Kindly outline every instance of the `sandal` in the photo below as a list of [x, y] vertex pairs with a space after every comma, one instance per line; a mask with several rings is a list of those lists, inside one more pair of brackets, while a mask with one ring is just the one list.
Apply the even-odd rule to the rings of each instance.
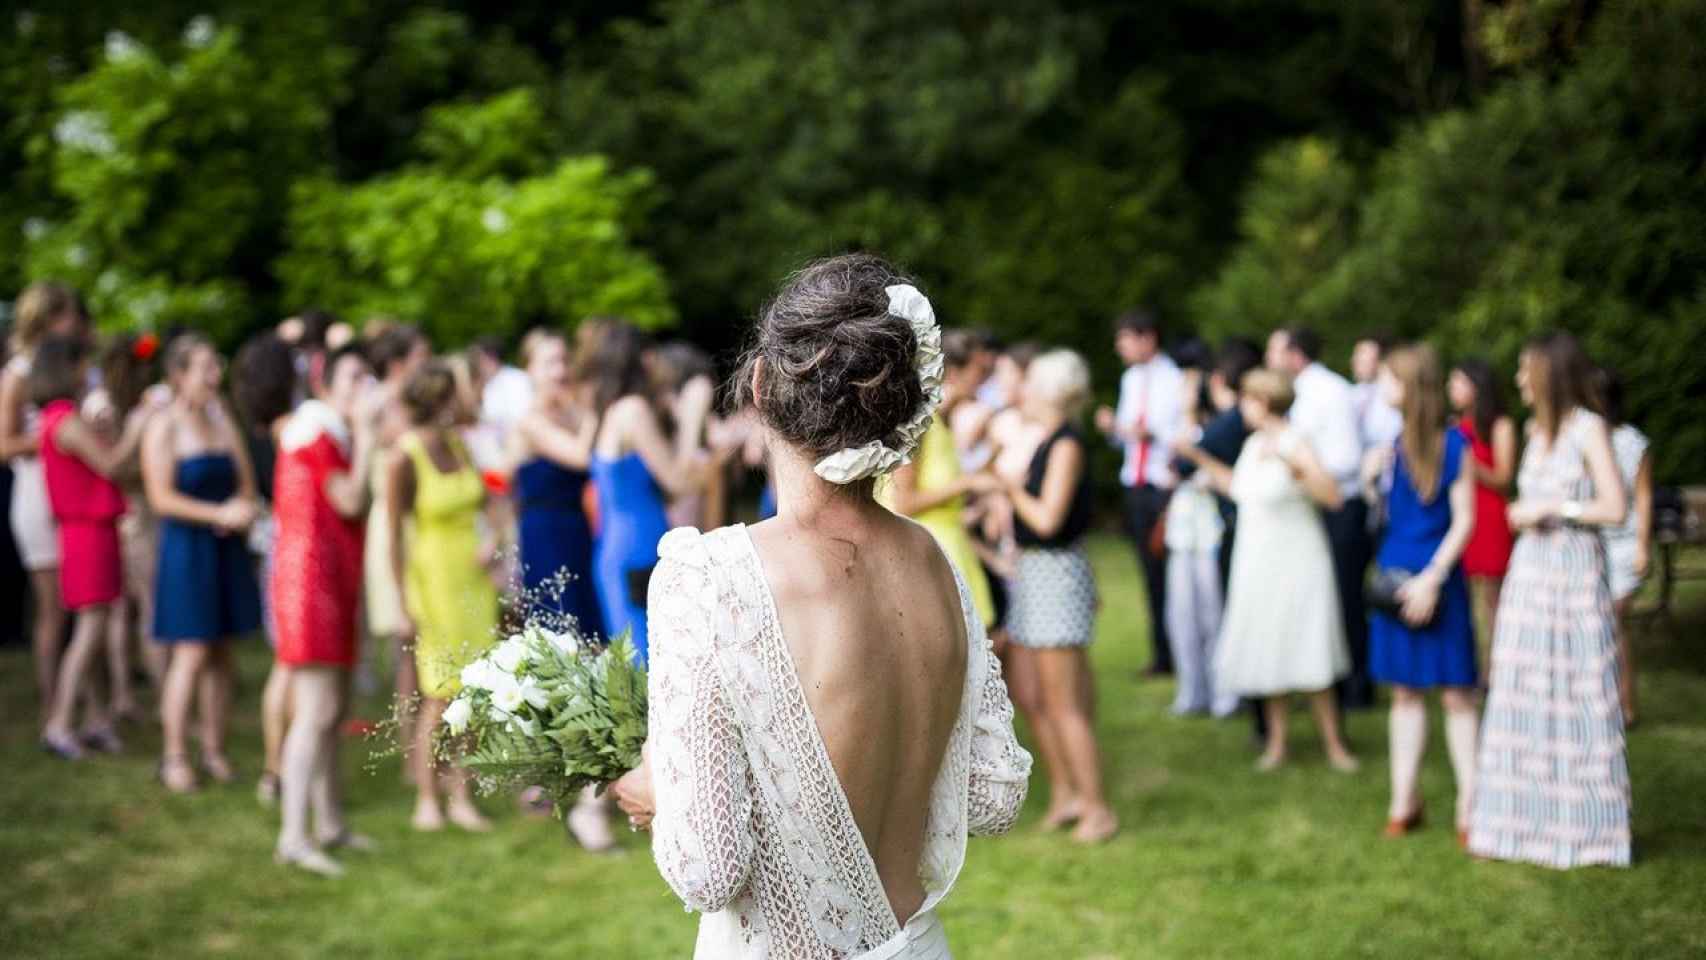
[[1424, 822], [1424, 809], [1422, 804], [1418, 803], [1414, 810], [1406, 816], [1401, 818], [1389, 818], [1383, 830], [1383, 836], [1389, 839], [1401, 838], [1421, 828]]
[[320, 848], [324, 850], [343, 849], [361, 853], [374, 853], [378, 851], [378, 844], [370, 837], [364, 834], [358, 833], [346, 827], [335, 835], [320, 841]]
[[164, 757], [159, 765], [157, 775], [162, 784], [169, 792], [181, 795], [195, 792], [198, 788], [194, 769], [185, 756], [180, 754]]
[[201, 757], [201, 768], [214, 782], [224, 785], [232, 783], [236, 780], [236, 773], [229, 760], [222, 754], [203, 753]]
[[1105, 810], [1098, 816], [1087, 817], [1081, 820], [1070, 836], [1076, 842], [1087, 845], [1099, 845], [1112, 839], [1119, 831], [1119, 822], [1117, 816], [1110, 810]]
[[256, 796], [257, 802], [263, 809], [272, 809], [276, 807], [279, 801], [281, 793], [281, 783], [278, 774], [268, 771], [262, 773], [256, 783]]
[[122, 741], [111, 726], [84, 732], [80, 738], [83, 745], [99, 752], [111, 754], [118, 754], [123, 752], [124, 746]]
[[334, 878], [343, 876], [345, 872], [344, 867], [321, 850], [308, 846], [297, 847], [281, 845], [275, 849], [274, 858], [275, 863], [282, 866], [290, 866], [322, 876]]
[[40, 739], [40, 745], [43, 750], [63, 760], [70, 761], [78, 761], [83, 759], [85, 755], [82, 747], [75, 737], [66, 734], [54, 733], [44, 733]]

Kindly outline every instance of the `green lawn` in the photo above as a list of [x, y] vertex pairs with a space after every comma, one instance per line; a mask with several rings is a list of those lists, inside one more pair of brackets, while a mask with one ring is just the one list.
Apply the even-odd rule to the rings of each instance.
[[[1643, 644], [1643, 723], [1631, 738], [1638, 865], [1629, 871], [1584, 870], [1566, 874], [1466, 859], [1443, 820], [1405, 842], [1379, 838], [1387, 794], [1382, 715], [1355, 715], [1350, 727], [1366, 766], [1356, 777], [1335, 776], [1322, 763], [1311, 723], [1298, 716], [1294, 766], [1267, 777], [1252, 772], [1248, 724], [1168, 717], [1169, 684], [1136, 681], [1144, 629], [1135, 571], [1122, 544], [1102, 539], [1095, 550], [1107, 605], [1095, 657], [1101, 674], [1101, 721], [1109, 783], [1126, 830], [1104, 849], [1084, 849], [1035, 831], [1039, 795], [1011, 837], [973, 842], [959, 888], [944, 913], [957, 955], [969, 958], [1368, 956], [1706, 956], [1706, 655], [1698, 641], [1706, 598], [1698, 597], [1682, 641], [1652, 638]], [[69, 766], [37, 751], [27, 655], [10, 649], [0, 656], [0, 957], [325, 957], [547, 956], [678, 957], [690, 953], [695, 921], [670, 897], [637, 838], [617, 857], [597, 858], [569, 846], [555, 823], [521, 819], [507, 802], [487, 801], [501, 822], [494, 834], [416, 836], [408, 830], [409, 799], [393, 760], [368, 773], [360, 756], [348, 757], [353, 822], [384, 845], [336, 882], [273, 867], [274, 818], [257, 810], [247, 785], [171, 798], [153, 780], [155, 733], [137, 732], [129, 755]], [[256, 702], [266, 654], [254, 643], [247, 648], [233, 754], [253, 774], [259, 753]], [[1424, 787], [1432, 811], [1450, 810], [1451, 780], [1436, 722]]]

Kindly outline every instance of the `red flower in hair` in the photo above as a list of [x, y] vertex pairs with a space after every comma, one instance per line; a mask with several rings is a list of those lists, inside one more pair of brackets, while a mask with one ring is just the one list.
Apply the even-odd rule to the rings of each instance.
[[132, 346], [132, 353], [134, 358], [143, 362], [151, 361], [159, 348], [159, 337], [151, 331], [138, 336]]

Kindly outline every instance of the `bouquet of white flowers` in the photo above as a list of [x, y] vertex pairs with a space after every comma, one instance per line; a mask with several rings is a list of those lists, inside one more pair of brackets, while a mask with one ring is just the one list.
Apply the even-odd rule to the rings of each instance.
[[600, 650], [571, 630], [557, 631], [531, 621], [521, 633], [513, 635], [461, 670], [462, 689], [444, 711], [440, 751], [473, 774], [482, 793], [542, 786], [562, 814], [585, 786], [611, 782], [639, 765], [647, 730], [647, 677], [626, 634]]

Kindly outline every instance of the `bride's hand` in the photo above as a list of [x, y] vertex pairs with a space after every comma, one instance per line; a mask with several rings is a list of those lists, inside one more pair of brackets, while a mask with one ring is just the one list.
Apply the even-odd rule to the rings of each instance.
[[649, 829], [655, 813], [655, 805], [648, 750], [643, 752], [641, 764], [613, 783], [610, 789], [615, 795], [619, 808], [628, 816], [631, 826], [637, 830]]

